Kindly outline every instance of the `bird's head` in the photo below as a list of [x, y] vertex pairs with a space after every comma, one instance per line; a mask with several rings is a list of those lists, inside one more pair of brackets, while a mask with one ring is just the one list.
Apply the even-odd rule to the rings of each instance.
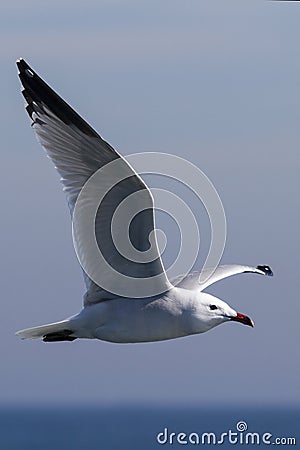
[[206, 293], [201, 293], [199, 299], [199, 293], [197, 300], [194, 304], [193, 319], [194, 326], [198, 328], [198, 333], [206, 331], [222, 323], [230, 321], [240, 322], [241, 323], [253, 327], [254, 325], [253, 321], [247, 316], [243, 314], [236, 311], [232, 308], [225, 302], [216, 297]]

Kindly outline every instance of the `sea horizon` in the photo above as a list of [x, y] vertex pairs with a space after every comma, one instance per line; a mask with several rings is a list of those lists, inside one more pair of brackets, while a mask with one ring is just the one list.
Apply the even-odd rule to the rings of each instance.
[[[189, 405], [177, 404], [157, 405], [144, 403], [125, 404], [87, 405], [79, 404], [65, 405], [61, 404], [1, 405], [0, 410], [0, 448], [4, 450], [25, 450], [29, 449], [46, 450], [63, 448], [67, 450], [115, 450], [120, 449], [127, 450], [170, 448], [220, 447], [223, 449], [265, 446], [277, 443], [276, 447], [291, 447], [296, 448], [300, 441], [299, 429], [300, 407], [296, 405], [268, 405], [264, 406], [246, 405]], [[281, 443], [275, 442], [275, 439], [281, 439]]]

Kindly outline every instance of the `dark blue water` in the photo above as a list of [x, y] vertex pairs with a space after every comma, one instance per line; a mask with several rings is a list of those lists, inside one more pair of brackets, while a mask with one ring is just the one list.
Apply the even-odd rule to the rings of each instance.
[[[23, 407], [18, 409], [9, 408], [0, 410], [0, 450], [54, 450], [58, 449], [71, 450], [134, 450], [167, 448], [171, 449], [188, 448], [218, 448], [222, 449], [245, 448], [300, 448], [300, 409], [284, 409], [280, 407], [275, 407], [266, 409], [241, 407], [237, 408], [232, 407], [217, 409], [178, 407], [140, 407], [136, 406], [103, 408], [77, 406], [65, 408], [52, 406], [48, 408], [27, 408]], [[239, 439], [237, 443], [229, 444], [228, 435], [223, 438], [223, 444], [217, 442], [222, 441], [221, 434], [230, 431], [237, 433], [237, 423], [242, 421], [247, 424], [247, 431], [240, 430], [236, 435], [232, 433], [231, 440]], [[203, 444], [201, 440], [204, 432], [212, 432], [216, 437], [216, 444], [213, 444], [213, 436], [209, 445], [206, 437]], [[247, 432], [257, 432], [254, 445], [245, 442]], [[296, 445], [288, 444], [287, 437], [294, 437], [297, 441]], [[276, 438], [283, 438], [282, 443], [269, 447]], [[270, 444], [261, 442], [263, 433], [269, 433], [267, 440]], [[160, 437], [161, 445], [157, 441], [157, 433], [162, 433]], [[199, 435], [199, 445], [195, 442]], [[259, 435], [260, 444], [256, 443]]]

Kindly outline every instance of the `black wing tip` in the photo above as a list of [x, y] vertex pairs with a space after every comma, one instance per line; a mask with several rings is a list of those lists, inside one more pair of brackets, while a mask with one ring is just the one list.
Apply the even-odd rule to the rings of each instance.
[[22, 84], [24, 87], [25, 89], [28, 80], [33, 78], [36, 74], [26, 62], [23, 58], [21, 58], [16, 61], [16, 63], [19, 71], [18, 75]]
[[16, 62], [16, 64], [18, 68], [20, 73], [22, 73], [29, 69], [30, 71], [31, 69], [30, 67], [23, 58], [19, 58]]
[[[72, 108], [41, 78], [38, 75], [26, 62], [23, 58], [19, 58], [16, 63], [19, 71], [19, 77], [24, 89], [23, 89], [22, 93], [25, 98], [26, 102], [30, 105], [33, 103], [40, 105], [44, 105], [50, 109], [54, 115], [55, 115], [66, 124], [68, 125], [72, 124], [85, 134], [90, 136], [99, 138], [99, 136], [93, 128], [79, 116], [77, 112]], [[32, 113], [32, 107], [30, 106], [28, 113]]]
[[266, 265], [258, 265], [256, 268], [261, 271], [266, 275], [268, 276], [272, 276], [274, 275], [272, 269], [271, 270], [270, 266]]

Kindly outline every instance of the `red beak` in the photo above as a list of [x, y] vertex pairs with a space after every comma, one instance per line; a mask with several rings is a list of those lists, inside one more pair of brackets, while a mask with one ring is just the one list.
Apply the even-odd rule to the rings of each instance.
[[253, 321], [247, 316], [243, 314], [239, 313], [238, 312], [236, 317], [232, 317], [231, 320], [239, 322], [245, 325], [249, 325], [249, 326], [253, 327], [254, 325]]

